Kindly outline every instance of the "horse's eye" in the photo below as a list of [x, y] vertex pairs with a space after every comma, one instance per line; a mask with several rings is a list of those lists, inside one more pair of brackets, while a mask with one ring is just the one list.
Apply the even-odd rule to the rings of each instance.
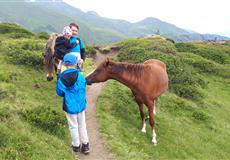
[[95, 72], [98, 73], [100, 72], [100, 69], [96, 69]]

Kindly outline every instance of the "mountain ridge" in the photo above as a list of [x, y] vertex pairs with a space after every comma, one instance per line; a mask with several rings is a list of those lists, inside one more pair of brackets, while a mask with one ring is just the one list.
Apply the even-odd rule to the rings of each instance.
[[21, 25], [34, 32], [61, 32], [63, 27], [71, 22], [77, 22], [81, 28], [79, 33], [85, 40], [87, 42], [91, 44], [105, 44], [117, 42], [128, 38], [132, 38], [157, 34], [161, 35], [174, 40], [175, 41], [190, 41], [223, 40], [229, 40], [230, 38], [226, 37], [210, 35], [204, 35], [197, 33], [190, 33], [186, 30], [178, 27], [172, 24], [168, 23], [152, 17], [148, 17], [138, 22], [132, 23], [128, 21], [120, 19], [112, 19], [104, 17], [99, 16], [96, 12], [92, 11], [84, 12], [80, 9], [72, 6], [66, 3], [61, 0], [52, 0], [44, 1], [40, 0], [36, 0], [32, 2], [31, 1], [17, 2], [1, 2], [0, 11], [0, 21], [5, 22], [15, 22]]

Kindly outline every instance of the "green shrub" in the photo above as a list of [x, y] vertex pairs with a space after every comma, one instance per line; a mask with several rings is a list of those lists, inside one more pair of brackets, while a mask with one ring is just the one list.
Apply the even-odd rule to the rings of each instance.
[[33, 33], [23, 28], [17, 24], [13, 23], [0, 23], [0, 34], [6, 34], [10, 33], [17, 34], [23, 34], [24, 36], [26, 35], [31, 36], [35, 35]]
[[162, 52], [168, 54], [174, 54], [176, 53], [176, 49], [173, 43], [162, 38], [158, 37], [159, 38], [142, 39], [132, 39], [124, 41], [123, 41], [117, 44], [118, 45], [125, 49], [127, 48], [138, 47], [143, 48], [147, 51], [151, 51]]
[[27, 39], [15, 40], [10, 39], [9, 41], [4, 41], [4, 44], [2, 44], [1, 51], [6, 55], [6, 59], [11, 63], [15, 64], [30, 65], [28, 66], [38, 67], [36, 68], [43, 66], [43, 58], [42, 54], [44, 45], [44, 42], [40, 40], [31, 39]]
[[201, 110], [197, 110], [193, 112], [192, 116], [195, 120], [202, 121], [206, 121], [210, 120], [211, 117], [207, 114], [207, 113], [200, 109]]
[[43, 59], [41, 55], [41, 52], [36, 51], [24, 50], [14, 50], [9, 53], [8, 52], [8, 56], [7, 59], [12, 63], [16, 64], [20, 64], [27, 65], [35, 67], [42, 67], [43, 63]]
[[10, 33], [12, 34], [8, 34], [7, 36], [14, 39], [25, 38], [30, 38], [34, 35], [31, 35], [27, 33]]
[[96, 51], [92, 46], [88, 45], [86, 45], [86, 55], [89, 56], [95, 56], [96, 55]]
[[65, 130], [64, 129], [67, 122], [66, 122], [64, 114], [56, 111], [51, 108], [52, 107], [46, 106], [38, 106], [38, 107], [32, 110], [23, 111], [22, 114], [25, 119], [25, 120], [34, 125], [37, 127], [41, 128], [43, 130], [58, 136], [61, 137], [62, 137], [66, 134], [64, 134]]
[[42, 39], [48, 40], [49, 38], [49, 34], [46, 32], [40, 32], [36, 34], [36, 37]]
[[185, 114], [189, 113], [189, 116], [195, 110], [197, 106], [193, 103], [192, 102], [175, 95], [176, 94], [168, 93], [163, 96], [161, 96], [159, 103], [160, 104], [160, 108], [164, 111], [168, 111], [168, 112], [176, 114], [176, 115]]
[[229, 58], [230, 53], [229, 48], [223, 47], [224, 46], [219, 46], [219, 44], [215, 44], [197, 43], [190, 43], [192, 42], [186, 43], [181, 43], [183, 42], [175, 44], [176, 47], [179, 52], [191, 52], [193, 53], [201, 56], [208, 59], [221, 64], [225, 64], [229, 63], [229, 62], [230, 56]]
[[28, 41], [24, 41], [21, 45], [21, 49], [26, 50], [33, 50], [38, 51], [36, 50], [41, 51], [42, 51], [44, 47], [44, 44], [39, 41], [29, 40]]
[[188, 85], [184, 84], [172, 84], [175, 86], [171, 87], [171, 89], [172, 91], [179, 96], [185, 98], [197, 101], [200, 100], [205, 97], [202, 91], [198, 88], [192, 85], [186, 84]]
[[182, 97], [194, 100], [203, 99], [204, 95], [201, 90], [200, 87], [204, 88], [205, 87], [207, 83], [205, 82], [200, 74], [196, 73], [194, 69], [190, 66], [185, 63], [183, 59], [178, 56], [173, 56], [168, 54], [160, 53], [162, 52], [149, 51], [144, 48], [145, 47], [133, 46], [135, 47], [130, 47], [122, 48], [118, 56], [118, 60], [123, 61], [127, 61], [133, 63], [142, 63], [147, 60], [152, 58], [161, 60], [162, 61], [167, 65], [167, 70], [169, 77], [169, 87], [170, 91], [171, 91]]
[[215, 75], [221, 76], [227, 78], [229, 78], [230, 76], [230, 67], [229, 69], [228, 65], [222, 65], [214, 62], [210, 60], [204, 58], [198, 55], [196, 55], [192, 53], [182, 53], [182, 51], [179, 55], [184, 62], [198, 69], [202, 72], [203, 72]]
[[176, 47], [178, 52], [194, 52], [196, 49], [195, 45], [193, 44], [195, 43], [178, 42], [180, 43], [176, 43], [175, 46]]
[[143, 54], [146, 52], [145, 49], [146, 48], [140, 47], [135, 46], [135, 47], [126, 48], [122, 48], [119, 55], [118, 54], [118, 59], [121, 61], [126, 61], [132, 63], [140, 63], [146, 60], [147, 58], [146, 54]]

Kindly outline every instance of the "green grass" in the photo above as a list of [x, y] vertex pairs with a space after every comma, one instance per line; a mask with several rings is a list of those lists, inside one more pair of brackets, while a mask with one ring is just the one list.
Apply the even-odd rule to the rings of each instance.
[[[156, 147], [151, 144], [151, 130], [148, 124], [147, 127], [147, 134], [141, 133], [141, 121], [139, 115], [138, 105], [133, 101], [132, 95], [128, 88], [125, 87], [117, 82], [109, 81], [97, 104], [97, 114], [100, 124], [100, 129], [104, 137], [106, 137], [109, 147], [116, 155], [118, 159], [228, 159], [230, 156], [230, 145], [228, 142], [230, 138], [229, 121], [229, 101], [229, 84], [223, 92], [220, 88], [212, 89], [214, 87], [226, 87], [226, 84], [222, 84], [219, 82], [215, 82], [215, 78], [211, 79], [206, 92], [210, 95], [204, 100], [204, 104], [198, 104], [179, 97], [171, 93], [167, 93], [161, 97], [157, 105], [156, 128], [158, 144]], [[217, 92], [218, 96], [213, 100]]]
[[[0, 79], [0, 83], [1, 87], [0, 92], [0, 112], [1, 118], [0, 133], [1, 137], [0, 152], [0, 159], [73, 159], [69, 145], [70, 145], [70, 140], [67, 123], [60, 128], [63, 132], [63, 136], [58, 136], [58, 134], [53, 134], [35, 124], [28, 121], [23, 117], [23, 112], [36, 110], [41, 107], [45, 114], [49, 108], [50, 109], [60, 114], [59, 119], [65, 121], [65, 116], [61, 106], [61, 99], [56, 96], [55, 89], [55, 82], [47, 82], [45, 78], [45, 73], [41, 70], [37, 71], [29, 67], [17, 65], [13, 65], [6, 62], [4, 57], [0, 53], [0, 61], [1, 75], [6, 77]], [[35, 87], [36, 83], [40, 88]]]
[[[122, 46], [118, 60], [140, 63], [149, 58], [156, 58], [162, 60], [167, 64], [170, 81], [170, 90], [162, 96], [157, 104], [156, 129], [158, 144], [156, 147], [151, 144], [151, 130], [148, 124], [146, 134], [141, 133], [141, 123], [138, 106], [134, 101], [132, 94], [128, 88], [114, 81], [109, 81], [99, 98], [96, 110], [99, 121], [101, 134], [107, 139], [106, 143], [118, 159], [230, 159], [230, 133], [229, 116], [230, 108], [229, 51], [230, 47], [229, 42], [223, 45], [219, 44], [207, 44], [203, 43], [199, 44], [185, 43], [174, 44], [165, 40], [160, 38], [148, 39], [128, 40], [114, 45]], [[42, 50], [45, 39], [38, 39], [37, 35], [30, 34], [25, 31], [28, 37], [12, 32], [0, 35], [0, 123], [0, 159], [54, 159], [74, 159], [70, 147], [70, 137], [64, 113], [62, 110], [62, 101], [60, 97], [56, 96], [55, 89], [55, 80], [51, 82], [47, 82], [42, 66]], [[84, 66], [86, 70], [83, 75], [87, 75], [95, 66], [88, 58]]]
[[[228, 61], [229, 57], [228, 53], [229, 45], [222, 46], [218, 44], [204, 44], [195, 45], [199, 51], [191, 47], [193, 44], [188, 45], [186, 49], [182, 48], [183, 52], [178, 53], [174, 56], [168, 55], [165, 51], [158, 48], [151, 48], [144, 40], [142, 44], [136, 45], [134, 40], [122, 42], [122, 48], [118, 57], [119, 60], [140, 63], [149, 58], [159, 58], [167, 64], [170, 81], [170, 90], [162, 96], [157, 104], [156, 129], [158, 144], [156, 147], [151, 144], [151, 128], [147, 124], [147, 133], [144, 134], [140, 131], [142, 127], [138, 106], [134, 101], [131, 91], [126, 87], [115, 81], [109, 81], [99, 98], [96, 109], [100, 124], [100, 130], [107, 141], [109, 147], [115, 154], [118, 159], [147, 159], [229, 159], [230, 157], [230, 129], [229, 121], [230, 91], [229, 66]], [[177, 49], [185, 46], [176, 45]], [[217, 58], [218, 50], [221, 55]], [[214, 48], [214, 52], [210, 51]], [[147, 108], [145, 112], [147, 115]]]
[[[42, 70], [36, 70], [28, 66], [18, 65], [14, 65], [5, 60], [5, 56], [0, 53], [0, 97], [0, 122], [1, 120], [0, 129], [0, 159], [32, 159], [36, 160], [53, 159], [53, 160], [60, 159], [72, 159], [74, 158], [70, 147], [71, 143], [68, 126], [64, 112], [62, 110], [62, 99], [56, 95], [55, 88], [56, 80], [49, 82], [46, 81], [45, 72]], [[84, 67], [88, 70], [93, 67], [93, 62], [88, 59]]]

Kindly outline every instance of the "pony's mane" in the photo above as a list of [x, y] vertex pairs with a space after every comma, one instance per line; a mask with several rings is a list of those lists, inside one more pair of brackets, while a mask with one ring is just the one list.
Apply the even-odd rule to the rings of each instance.
[[115, 72], [119, 74], [125, 72], [127, 72], [136, 77], [139, 78], [141, 77], [144, 71], [144, 67], [145, 68], [143, 64], [138, 64], [122, 63], [115, 63], [116, 65], [115, 64], [116, 68], [115, 66]]
[[53, 69], [53, 62], [54, 48], [56, 39], [58, 35], [56, 33], [52, 33], [49, 38], [45, 46], [44, 51], [44, 63], [46, 66], [46, 70], [48, 71], [52, 71]]

